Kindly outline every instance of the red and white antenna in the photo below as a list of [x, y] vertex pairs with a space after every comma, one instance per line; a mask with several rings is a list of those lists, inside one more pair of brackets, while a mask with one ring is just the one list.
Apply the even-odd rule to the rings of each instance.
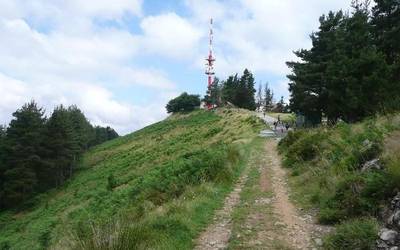
[[[213, 82], [215, 73], [214, 70], [214, 65], [215, 59], [213, 55], [213, 20], [211, 17], [210, 22], [209, 41], [209, 53], [207, 58], [206, 59], [207, 63], [206, 64], [206, 69], [205, 73], [208, 77], [208, 88], [210, 88]], [[208, 109], [210, 109], [212, 108], [210, 104], [208, 105]]]

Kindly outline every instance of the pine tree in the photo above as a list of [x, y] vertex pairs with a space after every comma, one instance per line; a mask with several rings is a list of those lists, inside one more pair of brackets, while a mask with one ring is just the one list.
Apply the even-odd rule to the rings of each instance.
[[48, 173], [50, 185], [58, 187], [64, 183], [67, 179], [71, 177], [81, 152], [79, 139], [74, 130], [74, 125], [68, 110], [61, 105], [61, 106], [56, 107], [46, 125], [46, 143], [48, 150], [48, 156], [51, 166], [49, 173]]
[[43, 110], [33, 101], [26, 104], [20, 109], [13, 113], [14, 118], [10, 123], [5, 140], [6, 144], [7, 155], [5, 160], [6, 164], [6, 169], [4, 172], [4, 201], [6, 207], [10, 207], [15, 206], [24, 202], [33, 195], [36, 190], [38, 179], [37, 175], [43, 168], [43, 161], [42, 157], [43, 153], [43, 133], [45, 121]]
[[356, 0], [353, 4], [353, 10], [351, 14], [345, 15], [340, 11], [336, 13], [330, 12], [328, 16], [321, 16], [319, 31], [311, 35], [313, 47], [309, 50], [301, 50], [294, 53], [300, 58], [302, 62], [289, 62], [288, 66], [292, 69], [292, 74], [288, 76], [290, 81], [289, 88], [291, 95], [290, 102], [291, 110], [304, 114], [307, 118], [308, 122], [312, 124], [320, 123], [322, 116], [326, 116], [331, 124], [340, 119], [350, 122], [358, 121], [366, 117], [385, 110], [387, 106], [387, 100], [393, 100], [393, 84], [390, 84], [390, 68], [385, 61], [385, 57], [374, 44], [369, 10], [367, 3], [360, 3]]
[[263, 96], [263, 88], [261, 82], [258, 87], [257, 96], [257, 109], [260, 110], [262, 109], [264, 105], [263, 106], [264, 101]]
[[255, 95], [256, 91], [255, 87], [254, 89], [255, 84], [255, 80], [251, 72], [247, 69], [245, 69], [240, 79], [237, 93], [235, 105], [239, 106], [238, 107], [247, 109], [251, 110], [255, 110], [256, 108], [256, 103], [254, 95]]
[[221, 106], [221, 90], [218, 78], [215, 78], [211, 85], [208, 88], [206, 95], [203, 100], [204, 101], [206, 105], [211, 105], [209, 106], [216, 107]]
[[238, 76], [237, 74], [233, 76], [229, 76], [227, 80], [223, 82], [222, 83], [221, 94], [222, 100], [224, 103], [228, 103], [228, 102], [236, 105], [237, 99], [237, 93], [239, 86], [239, 81]]
[[342, 21], [343, 41], [339, 47], [340, 54], [331, 61], [330, 66], [339, 70], [333, 70], [327, 73], [334, 79], [339, 79], [331, 83], [332, 86], [339, 82], [343, 88], [335, 93], [338, 97], [339, 95], [345, 100], [336, 112], [340, 115], [340, 118], [348, 122], [354, 122], [376, 113], [382, 111], [387, 94], [389, 74], [390, 74], [389, 68], [385, 61], [384, 55], [374, 46], [370, 23], [369, 24], [370, 15], [368, 6], [363, 3], [353, 2], [353, 14]]
[[376, 4], [372, 10], [372, 23], [375, 45], [385, 54], [387, 63], [390, 65], [390, 77], [389, 81], [391, 82], [386, 90], [386, 100], [384, 104], [385, 111], [396, 111], [400, 110], [400, 88], [398, 87], [400, 84], [400, 14], [400, 4], [398, 0], [375, 0]]
[[266, 83], [264, 89], [264, 111], [271, 111], [273, 107], [273, 96], [274, 96], [272, 91], [269, 87], [268, 83]]
[[[332, 60], [337, 50], [338, 41], [342, 37], [337, 34], [344, 17], [343, 12], [341, 11], [335, 13], [330, 11], [328, 15], [321, 16], [319, 20], [320, 22], [319, 31], [310, 35], [313, 47], [309, 50], [300, 50], [295, 52], [295, 55], [300, 58], [303, 62], [287, 62], [293, 73], [287, 76], [291, 82], [289, 84], [289, 91], [291, 92], [290, 105], [292, 111], [305, 115], [311, 124], [317, 124], [321, 122], [323, 112], [331, 105], [335, 105], [335, 107], [342, 105], [340, 97], [335, 94], [332, 88], [328, 91], [328, 79], [331, 75], [327, 75], [328, 65]], [[338, 115], [335, 110], [332, 117], [328, 114], [329, 119], [336, 120]], [[329, 105], [327, 99], [330, 94], [331, 102]], [[337, 87], [342, 85], [338, 84], [332, 87]], [[340, 100], [334, 100], [337, 96]]]
[[76, 105], [73, 105], [69, 107], [68, 108], [69, 120], [70, 118], [72, 124], [73, 130], [78, 141], [80, 152], [81, 153], [82, 153], [89, 148], [90, 144], [90, 143], [94, 138], [95, 134], [92, 126], [83, 113]]
[[285, 97], [281, 96], [280, 100], [277, 104], [276, 108], [276, 112], [281, 113], [283, 113], [285, 110], [286, 102], [285, 104], [284, 98]]

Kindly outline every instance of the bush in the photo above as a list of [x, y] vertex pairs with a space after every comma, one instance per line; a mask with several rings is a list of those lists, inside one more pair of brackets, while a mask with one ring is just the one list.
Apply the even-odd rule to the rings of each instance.
[[357, 219], [348, 221], [338, 226], [335, 232], [332, 233], [327, 236], [324, 241], [324, 249], [341, 250], [339, 249], [348, 250], [362, 250], [375, 249], [375, 242], [377, 238], [378, 232], [378, 224], [375, 219]]
[[179, 96], [169, 101], [166, 107], [168, 113], [185, 112], [194, 110], [200, 106], [200, 97], [197, 95], [190, 95], [185, 92]]
[[353, 218], [359, 216], [374, 216], [378, 214], [379, 208], [381, 203], [385, 198], [390, 197], [393, 189], [391, 183], [386, 180], [388, 179], [387, 174], [380, 172], [368, 172], [362, 174], [354, 173], [356, 174], [351, 174], [339, 182], [333, 195], [327, 198], [323, 204], [319, 216], [319, 222], [326, 224], [332, 224], [348, 218]]
[[311, 161], [319, 154], [321, 141], [323, 140], [324, 134], [320, 133], [311, 132], [307, 133], [301, 132], [299, 134], [295, 133], [290, 133], [288, 140], [282, 143], [281, 147], [287, 146], [284, 163], [285, 167], [292, 167], [299, 164], [303, 162]]

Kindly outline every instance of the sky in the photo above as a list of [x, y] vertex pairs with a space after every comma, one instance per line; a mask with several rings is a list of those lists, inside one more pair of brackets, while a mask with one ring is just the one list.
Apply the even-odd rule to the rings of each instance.
[[0, 0], [0, 124], [8, 124], [12, 117], [12, 113], [25, 103], [34, 100], [45, 109], [48, 116], [58, 104], [69, 105], [76, 104], [85, 114], [92, 124], [113, 127], [120, 134], [126, 134], [163, 119], [167, 116], [165, 106], [170, 99], [185, 91], [191, 94], [205, 95], [207, 81], [204, 71], [205, 58], [208, 52], [209, 17], [214, 19], [215, 74], [221, 79], [249, 68], [255, 76], [257, 84], [268, 82], [277, 97], [289, 98], [286, 61], [297, 60], [292, 51], [302, 48], [309, 48], [311, 44], [309, 37], [310, 33], [317, 30], [319, 16], [331, 10], [348, 10], [351, 0], [158, 0]]

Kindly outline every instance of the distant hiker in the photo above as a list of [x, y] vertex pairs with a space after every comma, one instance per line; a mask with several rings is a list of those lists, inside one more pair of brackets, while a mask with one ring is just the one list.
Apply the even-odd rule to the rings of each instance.
[[277, 121], [273, 122], [274, 128], [275, 131], [277, 128], [277, 122], [275, 122]]
[[264, 119], [266, 115], [266, 112], [264, 110], [263, 113]]
[[279, 114], [277, 120], [278, 118], [278, 125], [280, 122], [280, 116]]
[[289, 131], [290, 125], [289, 123], [285, 123], [285, 127], [288, 132], [288, 129]]

